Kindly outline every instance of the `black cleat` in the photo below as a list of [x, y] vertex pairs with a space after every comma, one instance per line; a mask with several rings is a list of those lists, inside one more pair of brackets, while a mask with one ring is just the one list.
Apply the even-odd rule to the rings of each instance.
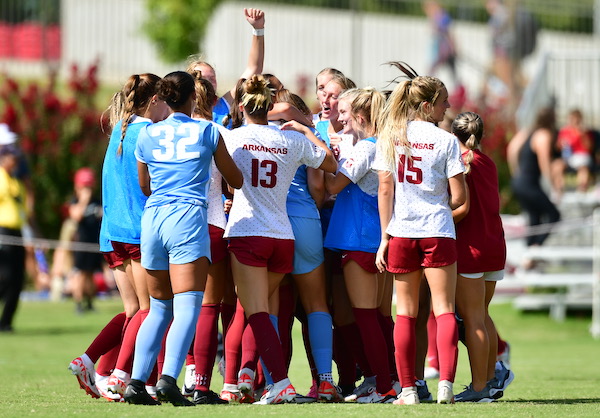
[[134, 379], [132, 379], [126, 389], [123, 397], [126, 402], [131, 404], [144, 405], [160, 405], [161, 403], [150, 396], [146, 390], [144, 382]]
[[193, 403], [197, 405], [206, 404], [214, 405], [221, 404], [228, 404], [228, 401], [220, 398], [215, 392], [211, 390], [207, 391], [198, 390], [194, 390], [193, 397]]
[[156, 385], [157, 397], [159, 401], [165, 401], [170, 403], [175, 406], [195, 406], [195, 404], [187, 399], [181, 394], [180, 390], [177, 386], [176, 381], [173, 377], [166, 375], [161, 375], [161, 376]]

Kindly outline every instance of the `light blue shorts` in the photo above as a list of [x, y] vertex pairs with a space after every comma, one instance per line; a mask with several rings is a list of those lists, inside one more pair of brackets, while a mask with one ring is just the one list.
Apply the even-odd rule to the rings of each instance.
[[304, 274], [310, 272], [324, 262], [323, 247], [323, 239], [321, 223], [320, 219], [308, 218], [302, 217], [288, 216], [295, 236], [293, 269], [292, 274]]
[[155, 206], [144, 209], [141, 224], [141, 265], [148, 270], [169, 270], [169, 264], [183, 264], [192, 262], [202, 257], [207, 257], [210, 261], [210, 240], [207, 219], [207, 211], [204, 206], [187, 203], [175, 203], [162, 206]]

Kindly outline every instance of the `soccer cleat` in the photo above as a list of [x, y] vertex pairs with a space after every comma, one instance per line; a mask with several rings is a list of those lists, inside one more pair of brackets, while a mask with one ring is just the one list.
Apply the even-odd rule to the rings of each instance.
[[194, 404], [199, 405], [207, 405], [228, 404], [229, 402], [221, 398], [215, 392], [210, 390], [208, 391], [194, 390], [193, 395], [193, 400]]
[[368, 395], [362, 396], [357, 399], [357, 403], [391, 403], [395, 400], [397, 395], [394, 389], [390, 389], [387, 393], [381, 394], [374, 388], [373, 388]]
[[113, 374], [111, 374], [107, 381], [107, 391], [113, 394], [122, 396], [125, 392], [127, 385], [127, 383]]
[[333, 383], [325, 380], [320, 382], [317, 393], [318, 399], [319, 401], [330, 402], [341, 402], [343, 399], [342, 395], [341, 390], [338, 386]]
[[86, 393], [94, 398], [99, 398], [100, 395], [95, 384], [95, 372], [93, 363], [88, 358], [86, 362], [83, 357], [77, 357], [69, 364], [68, 368], [77, 379], [80, 386]]
[[365, 377], [360, 385], [354, 389], [353, 393], [345, 398], [345, 402], [355, 402], [360, 397], [368, 395], [372, 389], [374, 390], [376, 382], [374, 375], [369, 377]]
[[452, 382], [445, 380], [443, 380], [438, 383], [437, 404], [454, 404], [453, 386]]
[[495, 399], [499, 399], [503, 396], [503, 392], [514, 379], [514, 372], [506, 367], [502, 361], [498, 361], [496, 365], [494, 378], [489, 381], [488, 383], [490, 395]]
[[101, 397], [109, 401], [114, 402], [123, 402], [122, 394], [115, 394], [107, 390], [107, 386], [109, 377], [107, 376], [102, 376], [96, 373], [95, 379], [96, 387]]
[[153, 399], [157, 400], [157, 396], [156, 387], [157, 386], [145, 385], [145, 388], [147, 392]]
[[195, 364], [189, 364], [185, 366], [184, 384], [181, 389], [182, 395], [187, 396], [192, 396], [194, 392], [196, 385], [196, 379]]
[[161, 405], [160, 401], [153, 398], [147, 391], [144, 385], [144, 382], [134, 379], [132, 379], [126, 388], [123, 398], [127, 403], [141, 405]]
[[440, 376], [439, 370], [433, 367], [425, 367], [424, 372], [424, 380], [438, 379]]
[[[240, 401], [241, 396], [240, 392], [236, 389], [233, 389], [225, 388], [221, 391], [220, 396], [220, 398], [227, 401], [229, 403], [236, 403]], [[234, 387], [236, 386], [234, 385], [230, 385]]]
[[428, 388], [427, 384], [425, 380], [416, 380], [415, 384], [418, 396], [420, 402], [430, 402], [434, 401], [432, 395], [428, 389]]
[[156, 385], [157, 399], [162, 402], [166, 401], [170, 403], [175, 406], [195, 406], [195, 404], [182, 395], [179, 388], [177, 386], [176, 381], [173, 377], [166, 375], [161, 375], [161, 376]]
[[238, 376], [238, 389], [241, 394], [240, 403], [254, 403], [255, 399], [253, 390], [254, 376], [254, 371], [248, 368], [244, 368], [239, 371]]
[[398, 396], [396, 400], [393, 401], [393, 404], [398, 405], [412, 405], [419, 404], [420, 400], [418, 392], [418, 387], [414, 386], [412, 387], [403, 388], [401, 392]]
[[494, 401], [494, 399], [490, 393], [490, 388], [487, 384], [482, 391], [475, 391], [472, 386], [472, 384], [466, 386], [464, 391], [458, 394], [454, 398], [456, 402], [468, 402], [489, 403]]
[[296, 392], [294, 388], [289, 379], [290, 378], [286, 378], [274, 384], [271, 389], [264, 394], [260, 400], [253, 403], [257, 405], [280, 404], [281, 403], [295, 402]]

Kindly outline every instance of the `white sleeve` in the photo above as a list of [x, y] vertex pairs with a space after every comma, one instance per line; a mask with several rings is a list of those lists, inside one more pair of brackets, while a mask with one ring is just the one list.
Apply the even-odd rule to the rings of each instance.
[[376, 149], [375, 144], [365, 140], [360, 140], [353, 148], [350, 154], [342, 164], [339, 171], [347, 177], [354, 183], [356, 183], [364, 177], [367, 173], [371, 171], [371, 168], [375, 159]]

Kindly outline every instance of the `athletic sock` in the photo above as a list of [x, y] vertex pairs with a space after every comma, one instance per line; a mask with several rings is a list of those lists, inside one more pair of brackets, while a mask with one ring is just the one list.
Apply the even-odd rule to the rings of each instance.
[[288, 371], [292, 355], [292, 347], [291, 338], [294, 319], [295, 303], [295, 296], [293, 284], [287, 284], [279, 286], [279, 308], [277, 317], [278, 323], [276, 328], [281, 342], [286, 368]]
[[340, 348], [344, 350], [349, 350], [352, 355], [354, 364], [353, 367], [353, 382], [355, 381], [356, 373], [356, 365], [357, 363], [364, 376], [370, 377], [374, 375], [374, 372], [372, 371], [366, 356], [360, 332], [357, 323], [355, 322], [350, 324], [336, 327], [341, 336], [341, 341], [343, 344]]
[[121, 345], [119, 344], [105, 354], [101, 356], [96, 369], [96, 373], [102, 376], [109, 376], [114, 368], [120, 351]]
[[427, 323], [428, 340], [427, 359], [428, 365], [434, 369], [439, 370], [439, 364], [437, 342], [437, 323], [433, 312], [431, 312]]
[[440, 381], [445, 380], [454, 382], [456, 372], [458, 353], [458, 329], [454, 312], [449, 312], [436, 317], [437, 327], [437, 339], [440, 377]]
[[386, 344], [388, 356], [388, 366], [392, 380], [398, 381], [397, 369], [395, 363], [393, 333], [394, 335], [394, 322], [392, 316], [384, 316], [377, 308], [377, 316], [378, 322], [381, 328]]
[[311, 349], [318, 375], [332, 372], [333, 335], [331, 315], [327, 312], [313, 312], [307, 315], [308, 323], [308, 329]]
[[274, 382], [279, 382], [287, 377], [281, 345], [276, 332], [272, 324], [269, 319], [269, 314], [265, 312], [260, 312], [252, 315], [248, 318], [248, 322], [251, 327], [255, 337], [259, 352], [269, 371]]
[[245, 327], [247, 323], [242, 305], [238, 300], [235, 313], [227, 332], [224, 345], [225, 363], [225, 372], [224, 383], [237, 385], [237, 374], [240, 368], [242, 343], [242, 338]]
[[140, 326], [136, 340], [134, 357], [131, 378], [146, 382], [157, 359], [157, 355], [161, 348], [161, 343], [167, 328], [173, 318], [173, 299], [164, 300], [156, 299], [150, 296], [150, 309], [147, 317]]
[[211, 378], [217, 350], [218, 340], [218, 321], [220, 304], [204, 304], [197, 322], [195, 339], [193, 347], [193, 356], [197, 380], [196, 389], [206, 391], [210, 389]]
[[160, 374], [169, 376], [177, 379], [184, 364], [186, 355], [189, 350], [195, 331], [202, 303], [204, 291], [189, 291], [174, 295], [173, 304], [173, 320], [166, 338], [165, 355], [163, 368]]
[[354, 387], [357, 375], [357, 368], [356, 361], [344, 338], [343, 333], [340, 329], [340, 327], [335, 326], [333, 332], [333, 359], [336, 364], [338, 372], [338, 384], [340, 385], [350, 386]]
[[121, 342], [122, 331], [126, 318], [125, 312], [121, 312], [113, 317], [101, 331], [93, 341], [85, 352], [94, 365], [102, 355], [105, 354], [116, 346]]
[[223, 339], [225, 339], [227, 333], [235, 314], [236, 310], [236, 304], [231, 304], [221, 303], [220, 309]]
[[136, 338], [143, 320], [149, 314], [149, 309], [140, 310], [132, 317], [132, 318], [124, 334], [120, 352], [116, 363], [115, 368], [126, 372], [131, 373]]
[[394, 330], [394, 339], [396, 362], [397, 370], [400, 381], [402, 387], [411, 387], [415, 385], [415, 370], [416, 348], [416, 332], [415, 330], [416, 318], [402, 315], [397, 315]]
[[377, 308], [370, 309], [352, 308], [355, 318], [361, 334], [364, 348], [366, 354], [372, 371], [376, 376], [376, 388], [379, 394], [384, 394], [389, 392], [392, 386], [388, 361], [386, 342], [377, 319]]

